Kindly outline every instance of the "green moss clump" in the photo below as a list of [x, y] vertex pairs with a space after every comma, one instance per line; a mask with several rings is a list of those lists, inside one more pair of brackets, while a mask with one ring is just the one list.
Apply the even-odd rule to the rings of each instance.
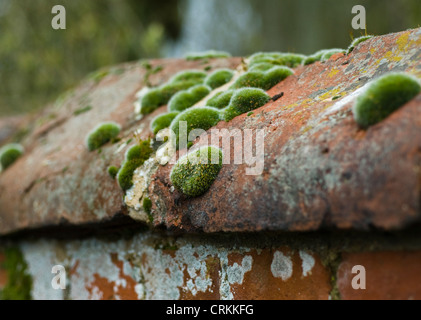
[[151, 113], [159, 107], [163, 105], [167, 104], [173, 95], [180, 91], [189, 89], [189, 88], [202, 83], [207, 75], [206, 73], [200, 70], [186, 70], [176, 74], [165, 84], [157, 88], [152, 89], [142, 97], [141, 102], [141, 106], [140, 113], [145, 115]]
[[351, 43], [347, 50], [347, 54], [350, 54], [354, 49], [357, 45], [373, 37], [372, 35], [368, 35], [366, 36], [362, 36], [354, 39]]
[[403, 73], [390, 73], [379, 78], [373, 81], [366, 90], [357, 99], [354, 105], [353, 110], [355, 120], [361, 128], [366, 128], [381, 121], [387, 117], [393, 112], [419, 94], [421, 90], [421, 87], [418, 79]]
[[7, 273], [7, 279], [8, 281], [4, 288], [0, 292], [0, 300], [30, 300], [31, 298], [32, 280], [31, 276], [27, 273], [28, 266], [25, 260], [21, 251], [17, 248], [9, 248], [5, 250], [5, 259], [3, 263], [3, 267]]
[[185, 110], [191, 107], [202, 99], [210, 93], [211, 88], [206, 85], [196, 85], [187, 90], [181, 91], [175, 94], [170, 100], [168, 104], [168, 112], [180, 112]]
[[[201, 129], [206, 130], [217, 124], [220, 120], [220, 110], [210, 107], [199, 107], [189, 109], [181, 113], [173, 120], [171, 124], [170, 129], [174, 132], [176, 140], [176, 146], [178, 150], [180, 140], [188, 142], [188, 136], [191, 131], [195, 129]], [[180, 122], [185, 121], [187, 124], [187, 132], [180, 132]]]
[[323, 55], [328, 50], [324, 49], [322, 50], [320, 50], [304, 59], [302, 63], [304, 65], [308, 65], [312, 64], [317, 61], [320, 61]]
[[119, 170], [120, 169], [115, 166], [111, 166], [107, 169], [109, 176], [114, 179], [115, 179], [118, 173]]
[[226, 108], [221, 111], [224, 120], [229, 121], [235, 117], [244, 113], [249, 112], [262, 106], [270, 100], [270, 96], [266, 94], [266, 92], [260, 89], [256, 88], [244, 88], [236, 90], [231, 99], [230, 104]]
[[169, 83], [173, 83], [187, 81], [194, 81], [197, 83], [203, 83], [203, 82], [207, 75], [206, 73], [200, 70], [196, 70], [192, 69], [193, 70], [186, 70], [176, 73], [169, 81]]
[[11, 165], [22, 155], [24, 151], [23, 147], [19, 144], [15, 143], [11, 143], [11, 144], [6, 145], [0, 149], [0, 163], [3, 171], [4, 170], [6, 169]]
[[171, 112], [159, 115], [152, 120], [151, 123], [150, 128], [152, 132], [156, 135], [159, 131], [165, 128], [168, 128], [173, 120], [179, 113], [179, 112], [175, 111], [177, 112]]
[[276, 66], [266, 71], [249, 71], [240, 76], [231, 87], [231, 89], [235, 89], [247, 87], [260, 88], [266, 90], [268, 90], [286, 78], [294, 73], [292, 69], [284, 66]]
[[151, 113], [159, 107], [168, 103], [168, 102], [173, 95], [180, 91], [189, 89], [191, 87], [201, 83], [201, 81], [195, 80], [187, 80], [183, 81], [179, 81], [171, 83], [166, 84], [160, 87], [152, 89], [143, 96], [141, 100], [141, 104], [140, 113], [144, 115]]
[[151, 223], [153, 223], [153, 216], [151, 211], [152, 207], [152, 202], [149, 197], [144, 197], [142, 204], [143, 209], [147, 215], [148, 217], [148, 221]]
[[257, 63], [248, 68], [248, 71], [266, 71], [274, 67], [274, 65], [270, 63], [266, 62], [259, 62], [261, 63]]
[[224, 51], [208, 50], [209, 51], [199, 52], [194, 52], [186, 54], [185, 59], [191, 61], [204, 59], [219, 58], [226, 58], [231, 57], [230, 53]]
[[219, 109], [222, 109], [229, 105], [229, 103], [234, 92], [234, 90], [228, 90], [220, 92], [216, 94], [206, 102], [206, 105], [209, 106]]
[[208, 86], [213, 89], [217, 88], [229, 82], [232, 78], [234, 74], [232, 70], [228, 69], [218, 69], [213, 72], [207, 76], [204, 82]]
[[320, 60], [323, 61], [327, 61], [333, 55], [339, 53], [346, 53], [346, 50], [342, 49], [336, 49], [336, 48], [334, 49], [324, 50], [324, 53], [322, 55]]
[[92, 151], [98, 149], [105, 144], [116, 138], [120, 132], [121, 128], [119, 124], [112, 122], [104, 123], [99, 125], [91, 131], [88, 135], [86, 142], [89, 151]]
[[147, 160], [148, 160], [153, 151], [150, 145], [150, 140], [143, 140], [139, 144], [132, 147], [127, 151], [125, 157], [125, 161], [122, 166], [117, 175], [117, 179], [119, 184], [121, 188], [125, 191], [129, 189], [133, 186], [133, 175], [135, 170], [142, 165]]
[[219, 148], [211, 146], [206, 146], [200, 148], [197, 150], [190, 153], [179, 159], [173, 168], [170, 175], [170, 179], [175, 188], [184, 194], [189, 197], [196, 197], [205, 193], [210, 187], [216, 178], [222, 166], [222, 152]]
[[78, 109], [73, 112], [73, 115], [77, 116], [86, 112], [90, 111], [92, 108], [92, 106], [88, 105], [88, 106], [81, 108]]
[[292, 68], [294, 68], [302, 64], [303, 60], [307, 57], [305, 55], [289, 53], [273, 52], [261, 52], [253, 54], [249, 58], [248, 67], [251, 68], [256, 64], [265, 63], [281, 66], [286, 66]]

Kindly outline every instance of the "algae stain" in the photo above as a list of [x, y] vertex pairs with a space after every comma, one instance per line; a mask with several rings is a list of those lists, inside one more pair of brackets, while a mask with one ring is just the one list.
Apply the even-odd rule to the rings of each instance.
[[0, 300], [31, 300], [32, 279], [28, 272], [27, 273], [28, 266], [24, 258], [22, 253], [18, 247], [14, 247], [12, 248], [7, 248], [5, 251], [5, 260], [2, 267], [5, 269], [8, 275], [8, 281], [5, 287], [0, 292]]

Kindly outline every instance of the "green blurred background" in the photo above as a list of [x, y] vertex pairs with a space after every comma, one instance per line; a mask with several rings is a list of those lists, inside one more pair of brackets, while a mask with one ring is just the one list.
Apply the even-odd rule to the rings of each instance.
[[[109, 0], [0, 0], [0, 116], [22, 113], [38, 109], [55, 99], [64, 91], [73, 87], [88, 74], [102, 67], [124, 62], [154, 57], [164, 57], [183, 56], [186, 52], [213, 49], [228, 51], [235, 55], [245, 55], [258, 51], [290, 51], [309, 54], [319, 49], [335, 47], [346, 48], [352, 38], [365, 32], [351, 29], [352, 7], [357, 4], [364, 5], [367, 11], [367, 33], [378, 35], [418, 27], [421, 23], [421, 0], [341, 0], [173, 0], [169, 1]], [[51, 26], [52, 6], [62, 4], [66, 9], [67, 30], [53, 30]]]

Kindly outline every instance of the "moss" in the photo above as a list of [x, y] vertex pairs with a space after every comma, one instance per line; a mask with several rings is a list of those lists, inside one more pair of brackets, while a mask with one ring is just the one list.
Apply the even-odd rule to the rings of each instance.
[[95, 71], [91, 73], [88, 75], [88, 79], [92, 79], [96, 83], [98, 83], [110, 73], [108, 69], [102, 69]]
[[266, 71], [249, 71], [239, 77], [231, 87], [231, 89], [235, 89], [247, 87], [262, 88], [260, 89], [268, 90], [286, 78], [294, 73], [292, 69], [284, 66], [276, 66]]
[[86, 112], [90, 111], [92, 108], [92, 106], [88, 105], [90, 106], [88, 106], [81, 108], [78, 109], [73, 112], [73, 115], [77, 116]]
[[418, 79], [403, 73], [390, 73], [379, 78], [373, 81], [369, 86], [357, 99], [354, 105], [353, 110], [355, 120], [361, 128], [366, 128], [383, 120], [400, 107], [412, 99], [418, 94], [420, 93], [421, 89]]
[[208, 86], [213, 89], [217, 88], [229, 82], [232, 78], [234, 74], [233, 70], [227, 69], [218, 69], [213, 72], [207, 76], [204, 82]]
[[115, 179], [118, 173], [119, 170], [120, 169], [115, 166], [111, 166], [107, 169], [109, 176], [114, 179]]
[[159, 72], [162, 70], [163, 70], [163, 66], [159, 65], [152, 68], [152, 66], [149, 61], [145, 60], [140, 61], [140, 63], [141, 66], [146, 69], [146, 72], [144, 76], [144, 81], [147, 86], [151, 86], [151, 84], [149, 80], [150, 76]]
[[32, 280], [31, 276], [27, 273], [28, 266], [24, 259], [22, 252], [17, 248], [9, 248], [5, 250], [5, 259], [3, 263], [3, 267], [7, 273], [7, 278], [8, 282], [0, 293], [0, 300], [30, 300], [31, 298]]
[[222, 109], [229, 105], [229, 103], [234, 92], [234, 90], [228, 90], [220, 92], [216, 94], [206, 102], [206, 105], [209, 106], [219, 109]]
[[319, 61], [321, 60], [323, 55], [328, 51], [330, 50], [328, 49], [322, 49], [309, 56], [305, 59], [303, 60], [302, 64], [304, 65], [308, 65], [312, 64], [317, 61]]
[[3, 170], [7, 169], [10, 166], [22, 155], [24, 151], [23, 147], [19, 144], [15, 143], [11, 143], [6, 145], [0, 149], [0, 163]]
[[165, 84], [157, 88], [152, 89], [142, 97], [141, 104], [140, 113], [145, 115], [151, 113], [159, 107], [168, 103], [171, 98], [175, 94], [180, 91], [189, 89], [189, 88], [199, 84], [202, 84], [207, 74], [200, 70], [186, 70], [176, 74]]
[[202, 83], [206, 77], [207, 75], [206, 73], [200, 70], [196, 70], [192, 69], [194, 70], [187, 70], [176, 73], [169, 81], [169, 83], [173, 83], [187, 81], [194, 81], [197, 83]]
[[236, 90], [231, 99], [230, 104], [226, 108], [222, 110], [222, 115], [225, 121], [229, 121], [235, 117], [244, 113], [249, 112], [262, 106], [268, 102], [271, 98], [263, 90], [256, 88], [245, 88]]
[[320, 59], [322, 61], [327, 61], [332, 55], [340, 53], [344, 53], [344, 55], [347, 51], [343, 49], [328, 49], [330, 50], [325, 50]]
[[199, 52], [193, 52], [186, 54], [185, 59], [191, 61], [204, 59], [219, 58], [224, 58], [231, 57], [230, 53], [224, 51], [208, 50], [209, 51]]
[[[191, 131], [195, 129], [201, 129], [206, 130], [217, 124], [220, 120], [220, 114], [219, 110], [214, 108], [208, 107], [198, 107], [189, 109], [181, 113], [173, 120], [171, 124], [170, 129], [174, 132], [176, 140], [176, 146], [178, 150], [180, 140], [188, 142], [188, 136]], [[187, 132], [180, 132], [179, 124], [183, 121], [187, 122]]]
[[257, 63], [252, 66], [248, 68], [248, 71], [266, 71], [274, 67], [274, 65], [270, 63], [266, 62], [259, 62], [261, 63]]
[[142, 98], [141, 103], [140, 113], [144, 115], [151, 113], [159, 107], [168, 103], [168, 102], [173, 95], [182, 90], [185, 90], [189, 88], [198, 84], [198, 80], [187, 80], [183, 81], [172, 82], [157, 88], [155, 88], [146, 93]]
[[153, 151], [150, 145], [150, 140], [143, 140], [139, 144], [132, 147], [127, 151], [125, 157], [125, 161], [122, 166], [117, 175], [117, 179], [119, 184], [121, 188], [125, 191], [129, 189], [133, 186], [133, 175], [135, 170], [142, 165], [147, 160], [148, 160]]
[[151, 212], [152, 206], [152, 202], [149, 197], [144, 197], [142, 205], [143, 209], [147, 215], [150, 223], [153, 223], [153, 216]]
[[372, 35], [365, 35], [367, 36], [362, 36], [354, 39], [351, 43], [347, 50], [347, 54], [350, 54], [354, 49], [357, 45], [373, 37]]
[[121, 128], [119, 124], [112, 122], [107, 123], [103, 123], [99, 125], [90, 132], [87, 137], [86, 144], [89, 151], [92, 151], [98, 149], [105, 144], [116, 138], [120, 132]]
[[294, 68], [302, 64], [303, 60], [307, 57], [305, 55], [289, 53], [273, 52], [260, 52], [256, 53], [249, 57], [248, 67], [251, 68], [256, 64], [265, 63], [281, 66], [286, 66], [292, 68]]
[[187, 90], [181, 91], [175, 94], [170, 100], [168, 104], [168, 111], [171, 112], [176, 112], [174, 111], [180, 112], [185, 110], [193, 106], [193, 105], [201, 100], [211, 92], [211, 88], [206, 85], [196, 85]]
[[152, 120], [151, 123], [150, 128], [151, 130], [155, 135], [161, 130], [169, 127], [172, 121], [179, 113], [180, 112], [171, 112], [159, 115]]
[[173, 168], [170, 175], [170, 179], [175, 188], [184, 194], [189, 197], [196, 197], [205, 193], [210, 187], [216, 178], [222, 166], [222, 152], [219, 148], [211, 146], [206, 146], [200, 148], [197, 150], [190, 153], [179, 159]]

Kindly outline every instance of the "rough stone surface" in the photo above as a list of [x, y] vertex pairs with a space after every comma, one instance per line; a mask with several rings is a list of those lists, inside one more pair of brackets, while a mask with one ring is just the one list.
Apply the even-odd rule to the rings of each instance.
[[[253, 299], [328, 299], [331, 290], [330, 273], [322, 264], [317, 254], [307, 250], [300, 250], [286, 246], [253, 247], [243, 244], [238, 246], [226, 241], [215, 242], [204, 239], [181, 238], [177, 239], [146, 232], [125, 240], [111, 241], [92, 239], [80, 241], [67, 241], [41, 240], [26, 242], [21, 245], [33, 282], [32, 295], [34, 299], [178, 299], [186, 300], [197, 299], [227, 300]], [[67, 290], [54, 290], [51, 286], [51, 267], [56, 264], [63, 265], [67, 271]]]
[[[403, 251], [401, 252], [378, 252], [352, 253], [343, 255], [343, 262], [339, 265], [337, 285], [342, 299], [347, 300], [417, 300], [421, 299], [421, 276], [419, 271], [421, 264], [421, 251]], [[352, 280], [358, 273], [352, 273], [352, 268], [357, 265], [364, 266], [366, 274], [366, 289], [361, 289], [355, 290], [352, 286]]]
[[[258, 109], [250, 116], [244, 114], [227, 123], [221, 121], [215, 128], [222, 129], [265, 129], [264, 143], [265, 153], [263, 175], [245, 175], [246, 164], [236, 165], [232, 163], [224, 165], [209, 192], [198, 198], [187, 199], [177, 192], [171, 193], [169, 177], [171, 166], [160, 168], [150, 186], [150, 191], [156, 225], [163, 224], [170, 228], [186, 230], [202, 230], [206, 232], [231, 231], [286, 230], [292, 231], [315, 230], [325, 227], [331, 228], [367, 230], [372, 227], [383, 229], [398, 229], [420, 221], [421, 209], [421, 94], [383, 121], [365, 131], [359, 129], [353, 118], [351, 109], [354, 100], [370, 80], [391, 71], [405, 71], [421, 79], [421, 29], [376, 37], [360, 44], [348, 57], [342, 54], [333, 56], [325, 63], [318, 62], [309, 66], [296, 68], [294, 74], [267, 92], [272, 96], [283, 93], [283, 97]], [[208, 143], [210, 137], [202, 137], [198, 145]], [[223, 154], [233, 154], [233, 142]]]
[[[251, 231], [271, 230], [282, 231], [315, 230], [326, 227], [345, 229], [398, 229], [419, 222], [421, 211], [421, 116], [421, 95], [380, 123], [365, 131], [358, 129], [351, 112], [352, 102], [370, 80], [389, 71], [406, 71], [421, 78], [421, 28], [399, 33], [376, 37], [360, 44], [349, 56], [335, 55], [326, 62], [295, 68], [295, 74], [268, 91], [271, 96], [284, 92], [283, 97], [262, 107], [249, 116], [241, 115], [228, 123], [220, 122], [215, 128], [265, 130], [264, 174], [255, 176], [245, 175], [246, 164], [225, 164], [209, 192], [198, 198], [187, 199], [172, 190], [169, 175], [172, 165], [159, 168], [149, 189], [155, 226], [164, 226], [172, 230], [213, 232], [222, 231]], [[109, 70], [107, 75], [99, 80], [90, 79], [45, 110], [22, 143], [28, 152], [0, 176], [0, 235], [20, 230], [62, 224], [78, 225], [105, 221], [127, 214], [121, 190], [106, 172], [108, 165], [121, 165], [126, 143], [138, 129], [140, 138], [145, 139], [150, 135], [149, 123], [152, 118], [166, 110], [164, 106], [140, 120], [136, 120], [133, 109], [136, 92], [144, 86], [145, 69], [137, 62]], [[113, 120], [123, 126], [122, 141], [107, 145], [98, 152], [89, 153], [84, 145], [86, 134], [101, 121]], [[202, 61], [188, 62], [184, 60], [158, 60], [150, 62], [154, 66], [163, 65], [162, 71], [149, 77], [152, 84], [162, 84], [178, 70], [207, 67]], [[212, 67], [236, 67], [240, 62], [239, 58], [210, 60]], [[74, 112], [90, 105], [92, 110], [75, 116]]]
[[[140, 62], [114, 67], [106, 71], [102, 79], [86, 79], [81, 86], [63, 95], [54, 104], [43, 111], [36, 121], [25, 127], [29, 132], [22, 142], [25, 148], [25, 155], [0, 175], [0, 235], [23, 229], [59, 225], [57, 224], [74, 225], [105, 221], [126, 213], [122, 192], [118, 184], [109, 177], [106, 169], [111, 165], [120, 166], [123, 161], [127, 142], [134, 137], [134, 131], [140, 131], [136, 138], [145, 139], [150, 135], [149, 123], [152, 118], [166, 109], [163, 107], [140, 120], [135, 116], [133, 104], [136, 100], [135, 94], [144, 86], [146, 70]], [[241, 59], [213, 59], [208, 63], [171, 59], [150, 61], [152, 68], [162, 66], [162, 71], [149, 77], [149, 81], [155, 86], [164, 83], [176, 72], [187, 69], [203, 69], [210, 65], [214, 68], [235, 68]], [[85, 143], [86, 136], [98, 123], [112, 120], [122, 126], [121, 142], [114, 144], [109, 144], [101, 148], [101, 152], [88, 152]], [[93, 108], [77, 115], [73, 114], [89, 106]]]

